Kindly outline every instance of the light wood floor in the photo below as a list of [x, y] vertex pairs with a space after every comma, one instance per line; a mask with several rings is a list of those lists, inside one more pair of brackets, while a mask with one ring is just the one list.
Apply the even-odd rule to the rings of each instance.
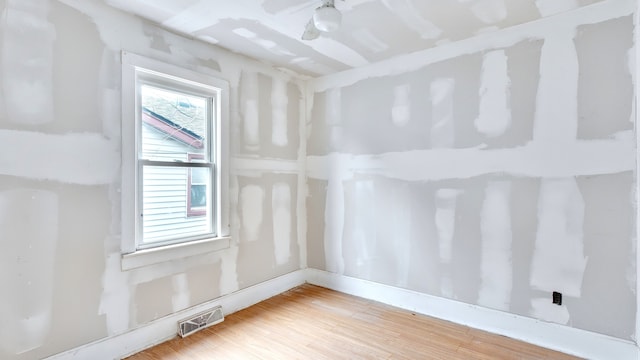
[[177, 338], [130, 357], [129, 360], [183, 359], [193, 360], [216, 359], [236, 359], [240, 360], [265, 359], [458, 359], [576, 359], [571, 356], [541, 348], [511, 339], [409, 312], [371, 301], [310, 285], [304, 285], [226, 317], [224, 322], [194, 334], [184, 339]]

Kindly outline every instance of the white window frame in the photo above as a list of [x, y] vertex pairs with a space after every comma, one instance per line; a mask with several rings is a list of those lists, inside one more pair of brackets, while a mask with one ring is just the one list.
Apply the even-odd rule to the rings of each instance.
[[[123, 51], [121, 59], [122, 63], [122, 175], [121, 181], [122, 269], [126, 270], [229, 248], [230, 242], [229, 199], [228, 193], [229, 183], [228, 176], [229, 170], [228, 151], [229, 83], [219, 78]], [[141, 162], [138, 155], [141, 137], [140, 105], [138, 101], [140, 85], [147, 82], [150, 77], [165, 84], [169, 88], [179, 89], [186, 87], [205, 87], [215, 92], [217, 104], [213, 108], [216, 113], [213, 117], [212, 161], [215, 165], [213, 194], [213, 214], [206, 216], [215, 216], [212, 222], [214, 236], [202, 238], [187, 239], [183, 242], [144, 248], [140, 247], [142, 232], [141, 205], [142, 190], [139, 166]]]

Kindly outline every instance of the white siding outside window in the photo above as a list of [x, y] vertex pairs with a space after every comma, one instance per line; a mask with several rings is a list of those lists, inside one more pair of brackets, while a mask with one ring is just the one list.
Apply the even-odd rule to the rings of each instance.
[[227, 146], [225, 133], [228, 114], [228, 84], [224, 81], [135, 55], [123, 53], [123, 176], [122, 180], [123, 268], [130, 268], [228, 247], [229, 241]]

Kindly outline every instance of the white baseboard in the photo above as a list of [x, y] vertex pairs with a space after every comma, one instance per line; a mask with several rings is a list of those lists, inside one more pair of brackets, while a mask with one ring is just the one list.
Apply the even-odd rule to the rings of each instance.
[[225, 315], [230, 314], [255, 304], [305, 283], [306, 270], [299, 270], [235, 292], [210, 301], [156, 320], [139, 328], [85, 345], [47, 358], [47, 360], [90, 359], [120, 359], [165, 341], [176, 336], [177, 332], [177, 322], [220, 304]]
[[639, 360], [640, 356], [639, 350], [635, 343], [595, 333], [495, 310], [429, 295], [413, 291], [313, 269], [306, 269], [306, 279], [308, 283], [379, 302], [475, 328], [498, 334], [569, 354], [589, 359]]
[[47, 358], [47, 360], [110, 359], [120, 359], [165, 341], [176, 336], [178, 321], [215, 306], [221, 305], [225, 316], [291, 289], [306, 282], [338, 291], [368, 299], [475, 328], [517, 339], [547, 348], [589, 359], [597, 359], [636, 360], [640, 359], [640, 352], [635, 343], [595, 333], [499, 311], [386, 285], [313, 269], [306, 269], [293, 272], [196, 306], [161, 318], [139, 328], [85, 345]]

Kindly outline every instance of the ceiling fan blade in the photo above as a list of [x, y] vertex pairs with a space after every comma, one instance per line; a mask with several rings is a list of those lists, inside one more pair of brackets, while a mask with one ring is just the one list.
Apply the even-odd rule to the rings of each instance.
[[315, 26], [313, 18], [311, 18], [309, 22], [307, 24], [305, 28], [305, 30], [302, 36], [302, 40], [312, 40], [317, 39], [320, 35], [321, 32]]

